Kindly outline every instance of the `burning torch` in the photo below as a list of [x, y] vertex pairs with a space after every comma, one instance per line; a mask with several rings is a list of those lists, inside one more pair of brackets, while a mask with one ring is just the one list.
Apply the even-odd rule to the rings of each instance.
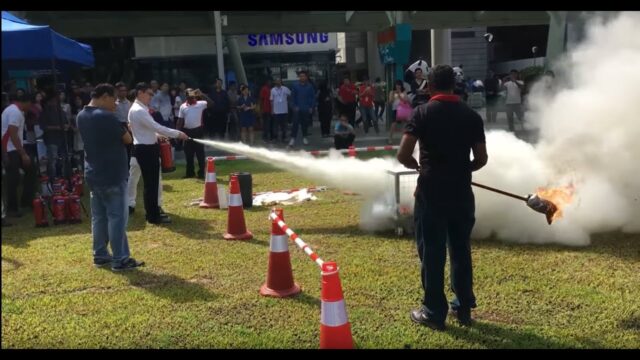
[[558, 211], [558, 207], [552, 202], [548, 200], [544, 199], [540, 197], [536, 194], [530, 194], [526, 197], [521, 196], [501, 190], [484, 185], [473, 182], [472, 181], [472, 185], [491, 191], [514, 198], [520, 200], [524, 201], [531, 209], [540, 213], [545, 214], [547, 221], [549, 225], [552, 223], [554, 215]]

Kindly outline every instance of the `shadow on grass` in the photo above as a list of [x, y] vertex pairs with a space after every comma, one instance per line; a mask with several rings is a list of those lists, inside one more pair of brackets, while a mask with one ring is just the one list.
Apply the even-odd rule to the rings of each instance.
[[168, 213], [172, 221], [172, 224], [158, 225], [146, 224], [146, 222], [142, 222], [148, 226], [161, 226], [173, 232], [178, 233], [190, 239], [201, 240], [223, 240], [222, 234], [226, 228], [226, 221], [218, 223], [211, 219], [196, 219], [185, 217], [172, 213]]
[[303, 237], [307, 234], [311, 235], [318, 234], [322, 235], [333, 234], [363, 236], [368, 236], [392, 240], [405, 241], [416, 241], [413, 235], [398, 236], [395, 232], [395, 230], [381, 231], [372, 233], [360, 229], [358, 225], [352, 224], [352, 225], [329, 227], [314, 227], [294, 229], [298, 234]]
[[[465, 327], [456, 325], [448, 326], [446, 331], [454, 337], [468, 342], [473, 343], [489, 348], [537, 348], [554, 349], [571, 347], [571, 343], [563, 343], [543, 337], [529, 331], [519, 331], [482, 321], [474, 321], [473, 327]], [[597, 343], [588, 340], [583, 344], [589, 347], [599, 347]]]
[[24, 265], [23, 264], [23, 263], [14, 259], [8, 258], [7, 258], [3, 256], [2, 259], [2, 269], [3, 271], [7, 271], [14, 270]]
[[114, 273], [127, 278], [131, 286], [137, 287], [151, 293], [156, 296], [168, 299], [177, 303], [185, 303], [197, 301], [212, 301], [220, 296], [213, 293], [201, 285], [194, 282], [188, 281], [173, 275], [165, 274], [157, 274], [140, 270], [132, 270], [130, 271], [118, 272]]
[[632, 315], [628, 318], [620, 321], [618, 325], [621, 328], [629, 330], [640, 331], [640, 313]]
[[626, 234], [619, 232], [606, 232], [592, 235], [591, 244], [583, 247], [578, 247], [555, 244], [524, 244], [510, 243], [499, 240], [494, 237], [472, 240], [472, 248], [485, 248], [492, 249], [496, 248], [507, 249], [512, 248], [525, 249], [529, 252], [555, 252], [566, 251], [580, 253], [592, 253], [616, 256], [622, 260], [635, 262], [640, 261], [640, 234]]
[[304, 290], [295, 296], [290, 298], [285, 298], [290, 300], [291, 301], [295, 301], [308, 305], [312, 306], [314, 308], [319, 308], [321, 305], [321, 300], [315, 297], [309, 295], [305, 293]]

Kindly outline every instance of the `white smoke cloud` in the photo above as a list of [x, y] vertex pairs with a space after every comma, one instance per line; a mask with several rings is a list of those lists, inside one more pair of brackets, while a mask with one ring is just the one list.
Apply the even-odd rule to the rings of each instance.
[[[524, 202], [476, 188], [476, 223], [472, 237], [481, 238], [495, 234], [498, 238], [514, 242], [557, 243], [577, 246], [588, 245], [591, 233], [615, 230], [640, 233], [640, 111], [640, 12], [627, 12], [620, 15], [595, 18], [588, 23], [585, 40], [563, 59], [557, 71], [558, 75], [550, 90], [545, 80], [536, 84], [529, 97], [530, 110], [527, 114], [527, 122], [540, 127], [540, 141], [534, 145], [525, 142], [504, 131], [487, 131], [488, 165], [474, 174], [474, 181], [525, 196], [540, 187], [562, 186], [572, 183], [575, 187], [574, 201], [563, 210], [564, 217], [547, 226], [544, 216], [527, 207]], [[209, 144], [231, 152], [240, 153], [291, 171], [298, 176], [310, 177], [331, 186], [363, 194], [367, 198], [361, 213], [361, 227], [370, 230], [379, 230], [393, 226], [389, 218], [396, 209], [388, 206], [393, 199], [392, 186], [386, 170], [400, 166], [394, 159], [373, 159], [365, 161], [344, 157], [336, 152], [325, 158], [316, 158], [302, 153], [293, 155], [240, 145], [209, 142]], [[414, 189], [407, 189], [403, 195], [403, 199], [410, 199]]]

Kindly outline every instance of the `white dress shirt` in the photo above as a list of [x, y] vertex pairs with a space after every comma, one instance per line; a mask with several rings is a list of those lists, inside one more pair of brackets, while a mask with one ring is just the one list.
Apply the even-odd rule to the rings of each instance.
[[128, 118], [133, 135], [134, 145], [144, 144], [145, 145], [157, 144], [157, 134], [158, 134], [172, 138], [178, 138], [180, 131], [163, 126], [155, 121], [149, 112], [149, 108], [139, 101], [135, 100], [130, 109], [128, 114]]
[[274, 114], [288, 114], [288, 98], [291, 94], [291, 91], [285, 86], [276, 87], [271, 88], [270, 100], [272, 101], [272, 108]]

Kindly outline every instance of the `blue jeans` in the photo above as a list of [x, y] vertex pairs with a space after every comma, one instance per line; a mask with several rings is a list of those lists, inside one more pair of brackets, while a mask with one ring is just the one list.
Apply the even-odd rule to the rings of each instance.
[[367, 134], [371, 126], [373, 126], [377, 134], [379, 133], [378, 122], [377, 116], [375, 115], [374, 108], [370, 107], [360, 106], [360, 111], [364, 124], [364, 130], [366, 134]]
[[415, 222], [415, 232], [418, 254], [421, 261], [421, 277], [424, 294], [423, 305], [429, 317], [438, 322], [445, 322], [449, 306], [444, 291], [444, 272], [447, 248], [450, 256], [451, 288], [456, 297], [451, 303], [455, 310], [462, 308], [468, 309], [476, 307], [476, 300], [472, 288], [472, 266], [470, 242], [470, 235], [475, 222], [475, 207], [473, 194], [469, 188], [468, 195], [452, 199], [437, 195], [438, 189], [425, 190], [428, 185], [422, 184], [416, 195], [414, 212]]
[[307, 132], [309, 121], [310, 123], [311, 115], [309, 112], [309, 109], [300, 109], [294, 112], [292, 128], [291, 137], [295, 143], [295, 139], [297, 138], [298, 128], [300, 125], [302, 128], [302, 133], [303, 137], [307, 138]]
[[[65, 144], [58, 141], [57, 143], [50, 143], [46, 145], [47, 151], [47, 157], [48, 161], [47, 166], [47, 170], [49, 178], [52, 179], [59, 176], [61, 177], [65, 176], [65, 171], [64, 166], [66, 166], [66, 159], [67, 153]], [[59, 165], [60, 158], [62, 158], [62, 161]], [[58, 171], [58, 167], [60, 167], [60, 171]]]
[[[111, 260], [114, 266], [120, 265], [130, 257], [128, 241], [126, 230], [128, 219], [127, 188], [127, 181], [124, 181], [119, 184], [114, 186], [91, 186], [91, 191], [90, 195], [91, 201], [92, 230], [93, 242], [93, 251], [94, 261], [99, 260]], [[110, 244], [113, 256], [109, 254], [107, 247], [108, 242]]]

